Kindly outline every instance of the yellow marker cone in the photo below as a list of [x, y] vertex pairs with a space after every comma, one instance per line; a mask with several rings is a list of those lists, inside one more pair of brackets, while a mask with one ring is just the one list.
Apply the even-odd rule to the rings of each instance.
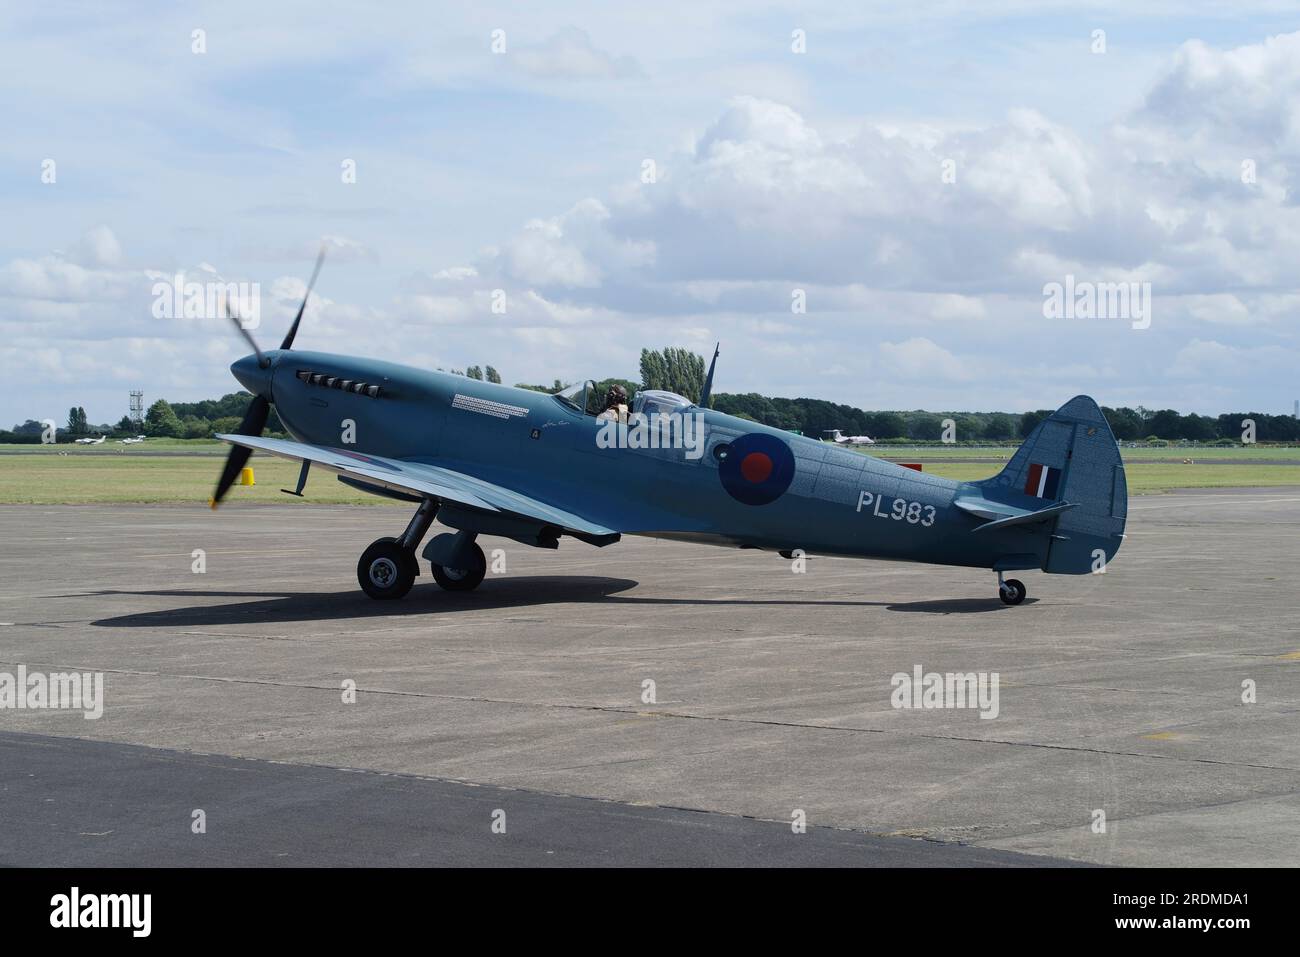
[[241, 470], [239, 484], [245, 486], [251, 486], [255, 485], [253, 468], [249, 467], [245, 467]]

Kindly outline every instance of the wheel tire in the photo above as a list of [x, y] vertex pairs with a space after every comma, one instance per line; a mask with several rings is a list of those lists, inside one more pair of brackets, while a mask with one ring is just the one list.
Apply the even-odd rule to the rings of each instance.
[[1005, 580], [998, 592], [1003, 603], [1012, 606], [1018, 605], [1024, 601], [1028, 590], [1021, 581], [1014, 579]]
[[471, 567], [467, 569], [453, 569], [431, 563], [432, 574], [437, 582], [443, 589], [451, 591], [469, 591], [475, 589], [482, 581], [485, 576], [487, 568], [485, 556], [480, 546], [476, 543], [472, 543], [472, 558]]
[[372, 543], [363, 553], [357, 565], [357, 575], [360, 586], [369, 597], [378, 600], [393, 600], [402, 598], [410, 591], [418, 571], [418, 564], [413, 553], [400, 547], [395, 538], [382, 538]]

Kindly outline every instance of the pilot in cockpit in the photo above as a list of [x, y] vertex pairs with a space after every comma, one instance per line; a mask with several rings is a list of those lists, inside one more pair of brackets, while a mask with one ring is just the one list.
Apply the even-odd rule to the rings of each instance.
[[622, 385], [612, 384], [607, 392], [603, 409], [597, 416], [598, 420], [615, 421], [625, 425], [628, 421], [628, 395], [626, 390]]

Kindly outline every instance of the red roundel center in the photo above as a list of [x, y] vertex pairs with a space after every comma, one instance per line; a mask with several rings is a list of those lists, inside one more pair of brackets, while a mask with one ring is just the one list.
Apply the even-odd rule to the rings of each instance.
[[744, 478], [751, 483], [761, 483], [768, 479], [773, 470], [773, 462], [767, 455], [761, 452], [751, 452], [740, 462], [740, 471]]

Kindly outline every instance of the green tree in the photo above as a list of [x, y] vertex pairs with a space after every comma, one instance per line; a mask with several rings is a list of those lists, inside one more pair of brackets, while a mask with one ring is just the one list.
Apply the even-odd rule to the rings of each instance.
[[987, 435], [987, 424], [980, 416], [969, 414], [954, 414], [950, 417], [955, 421], [955, 438], [957, 442], [975, 441], [985, 437], [992, 437]]
[[1051, 410], [1038, 410], [1034, 411], [1028, 411], [1022, 414], [1019, 425], [1019, 435], [1022, 439], [1027, 438], [1039, 424], [1051, 414]]
[[159, 399], [150, 406], [145, 419], [145, 433], [150, 436], [161, 437], [177, 437], [183, 434], [183, 429], [181, 421], [167, 401], [163, 399]]
[[642, 349], [640, 364], [642, 387], [646, 389], [658, 389], [677, 393], [694, 402], [698, 402], [702, 392], [706, 369], [705, 359], [687, 349], [679, 347], [666, 347], [661, 351]]
[[914, 412], [909, 416], [907, 435], [912, 438], [925, 441], [931, 441], [938, 440], [942, 433], [942, 421], [939, 416], [924, 412]]
[[500, 375], [496, 369], [490, 365], [485, 368], [486, 381], [493, 383], [500, 384], [502, 380]]
[[669, 349], [665, 348], [664, 354], [669, 366], [671, 378], [675, 387], [671, 390], [697, 403], [701, 397], [707, 366], [703, 357], [684, 348]]
[[1145, 428], [1148, 433], [1156, 435], [1161, 438], [1170, 439], [1182, 437], [1181, 416], [1174, 410], [1167, 409], [1154, 412], [1146, 422]]
[[69, 411], [67, 426], [67, 431], [74, 435], [85, 435], [89, 430], [89, 426], [85, 410], [81, 407], [71, 407]]
[[993, 413], [987, 418], [984, 428], [984, 438], [993, 441], [1003, 441], [1015, 437], [1016, 431], [1016, 425], [1010, 416], [1004, 413]]
[[1215, 420], [1207, 416], [1201, 416], [1193, 413], [1182, 417], [1180, 422], [1182, 438], [1202, 442], [1210, 441], [1217, 437], [1217, 424]]
[[469, 378], [481, 381], [483, 380], [483, 372], [480, 366], [475, 365], [467, 368], [465, 375]]
[[713, 396], [712, 406], [715, 410], [741, 418], [758, 422], [776, 428], [786, 429], [800, 427], [792, 424], [789, 416], [775, 405], [773, 401], [757, 393], [739, 394], [720, 393]]
[[640, 357], [640, 370], [643, 387], [647, 389], [662, 390], [667, 388], [667, 375], [666, 366], [662, 354], [655, 350], [643, 348]]
[[557, 378], [551, 386], [538, 384], [516, 383], [514, 387], [527, 390], [550, 394], [557, 393], [568, 386]]
[[1133, 440], [1140, 436], [1143, 423], [1141, 419], [1133, 409], [1125, 407], [1114, 409], [1103, 407], [1102, 411], [1115, 436], [1119, 440]]
[[906, 435], [907, 425], [903, 416], [896, 412], [886, 412], [877, 412], [869, 419], [868, 434], [877, 439], [886, 438], [900, 438]]

